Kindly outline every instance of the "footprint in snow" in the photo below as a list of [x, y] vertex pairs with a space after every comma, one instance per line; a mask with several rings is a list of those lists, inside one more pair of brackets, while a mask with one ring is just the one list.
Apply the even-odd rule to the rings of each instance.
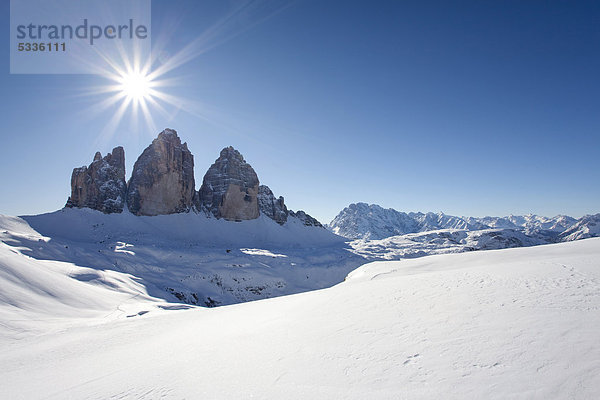
[[403, 364], [403, 365], [407, 365], [409, 363], [414, 359], [420, 356], [420, 354], [418, 353], [415, 354], [410, 356], [408, 356], [406, 360]]

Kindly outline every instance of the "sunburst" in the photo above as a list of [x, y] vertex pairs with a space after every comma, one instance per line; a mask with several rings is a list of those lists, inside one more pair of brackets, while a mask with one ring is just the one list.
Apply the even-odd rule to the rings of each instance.
[[129, 117], [138, 131], [140, 120], [144, 122], [151, 136], [157, 129], [153, 116], [159, 114], [170, 121], [180, 110], [213, 123], [215, 111], [208, 112], [209, 107], [197, 98], [191, 99], [169, 92], [175, 86], [182, 86], [185, 82], [182, 78], [172, 74], [174, 70], [191, 61], [207, 51], [227, 41], [253, 26], [269, 18], [289, 5], [265, 1], [246, 0], [241, 2], [228, 14], [216, 22], [198, 37], [176, 53], [166, 59], [162, 56], [152, 57], [156, 55], [163, 55], [168, 44], [168, 37], [157, 36], [150, 54], [143, 58], [137, 48], [127, 52], [122, 46], [111, 54], [99, 54], [106, 63], [102, 67], [90, 65], [90, 69], [107, 80], [107, 83], [94, 88], [88, 87], [82, 95], [87, 96], [96, 96], [100, 98], [88, 111], [90, 115], [108, 111], [112, 113], [110, 120], [106, 122], [98, 140], [105, 140], [111, 137], [118, 129], [124, 118]]
[[137, 71], [131, 71], [119, 77], [120, 88], [119, 88], [123, 95], [133, 101], [138, 102], [145, 101], [149, 99], [151, 95], [150, 92], [152, 86], [152, 82], [147, 75]]

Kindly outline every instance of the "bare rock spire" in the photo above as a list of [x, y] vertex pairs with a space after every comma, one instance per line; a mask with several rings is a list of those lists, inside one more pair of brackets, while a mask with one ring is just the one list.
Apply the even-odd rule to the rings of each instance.
[[270, 188], [265, 185], [259, 185], [258, 200], [260, 213], [269, 217], [282, 226], [287, 220], [289, 212], [284, 202], [284, 198], [281, 196], [276, 198]]
[[128, 185], [127, 202], [129, 209], [133, 214], [149, 216], [185, 212], [192, 208], [195, 192], [194, 169], [193, 156], [187, 147], [187, 143], [182, 143], [175, 130], [165, 129], [138, 158], [134, 166], [131, 178]]
[[100, 152], [96, 153], [93, 161], [88, 167], [84, 166], [73, 170], [71, 181], [71, 196], [67, 199], [66, 207], [75, 207], [80, 208], [85, 207], [101, 211], [105, 213], [118, 213], [122, 212], [124, 207], [126, 194], [125, 171], [125, 158], [123, 148], [119, 146], [113, 149], [112, 153], [107, 154], [103, 159]]
[[212, 213], [215, 217], [235, 221], [256, 219], [259, 215], [258, 197], [259, 183], [257, 175], [251, 166], [247, 163], [239, 152], [230, 146], [222, 150], [218, 159], [211, 166], [205, 175], [199, 193], [200, 206]]

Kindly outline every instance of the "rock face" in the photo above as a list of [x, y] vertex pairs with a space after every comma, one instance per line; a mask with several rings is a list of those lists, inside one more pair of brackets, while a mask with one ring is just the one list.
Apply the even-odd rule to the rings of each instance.
[[282, 226], [287, 220], [289, 213], [284, 203], [284, 198], [281, 196], [277, 199], [267, 185], [260, 185], [258, 191], [258, 201], [260, 213], [266, 215]]
[[139, 157], [134, 166], [131, 179], [128, 184], [127, 202], [129, 209], [133, 214], [150, 216], [186, 212], [192, 207], [195, 194], [194, 167], [193, 156], [187, 147], [187, 143], [182, 143], [175, 130], [165, 129]]
[[247, 163], [239, 152], [232, 147], [227, 147], [222, 150], [219, 157], [204, 176], [202, 185], [199, 191], [199, 206], [207, 210], [217, 218], [222, 218], [232, 221], [250, 220], [258, 218], [259, 214], [258, 196], [259, 186], [259, 180], [253, 168]]
[[308, 214], [301, 210], [296, 212], [290, 211], [289, 214], [290, 217], [296, 218], [302, 222], [305, 226], [323, 227], [323, 226], [319, 221]]
[[126, 194], [125, 171], [125, 162], [124, 151], [122, 147], [115, 147], [113, 151], [102, 158], [101, 153], [97, 152], [92, 163], [87, 167], [84, 166], [73, 170], [71, 181], [71, 196], [67, 199], [66, 207], [76, 207], [80, 208], [85, 207], [101, 211], [105, 213], [118, 213], [122, 212], [124, 207]]
[[318, 221], [302, 211], [294, 212], [287, 209], [283, 197], [276, 197], [268, 186], [260, 185], [255, 171], [233, 147], [223, 148], [219, 157], [205, 174], [199, 193], [195, 191], [194, 161], [186, 143], [182, 143], [175, 130], [165, 129], [137, 159], [129, 183], [125, 182], [124, 152], [122, 147], [115, 148], [112, 153], [103, 158], [97, 152], [91, 166], [73, 169], [71, 183], [71, 194], [65, 207], [86, 207], [109, 213], [122, 212], [126, 205], [131, 213], [141, 216], [150, 216], [179, 213], [195, 209], [229, 221], [236, 221], [256, 219], [262, 214], [283, 226], [291, 219], [307, 226], [323, 227]]

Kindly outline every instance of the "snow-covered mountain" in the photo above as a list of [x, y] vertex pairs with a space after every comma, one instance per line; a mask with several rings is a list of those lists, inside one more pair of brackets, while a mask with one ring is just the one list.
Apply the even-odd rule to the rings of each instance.
[[[117, 148], [103, 158], [98, 152], [90, 165], [73, 170], [70, 197], [65, 208], [50, 214], [18, 217], [0, 216], [0, 375], [3, 396], [10, 399], [61, 398], [357, 398], [549, 398], [592, 398], [600, 389], [598, 337], [600, 299], [600, 239], [580, 239], [597, 235], [600, 214], [573, 221], [567, 217], [546, 218], [535, 216], [475, 219], [428, 213], [403, 213], [364, 204], [351, 205], [331, 228], [335, 232], [359, 238], [352, 240], [334, 234], [305, 212], [288, 210], [282, 197], [276, 197], [235, 148], [224, 148], [204, 177], [200, 190], [195, 189], [192, 154], [173, 130], [162, 132], [137, 160], [131, 180], [125, 182], [124, 149]], [[526, 248], [558, 240], [579, 241]]]
[[[74, 398], [79, 399], [137, 398], [141, 399], [168, 398], [351, 399], [437, 398], [594, 399], [600, 391], [600, 348], [597, 341], [600, 328], [600, 238], [534, 247], [433, 256], [410, 260], [371, 263], [351, 272], [343, 283], [327, 289], [227, 307], [205, 308], [165, 302], [146, 293], [142, 279], [131, 274], [56, 261], [45, 249], [54, 245], [53, 251], [67, 253], [82, 251], [40, 236], [19, 218], [4, 219], [3, 229], [21, 233], [0, 243], [0, 378], [4, 399]], [[106, 262], [115, 254], [140, 253], [176, 259], [179, 252], [166, 250], [162, 246], [141, 248], [122, 245], [112, 251], [105, 242]], [[159, 231], [162, 217], [127, 217]], [[266, 252], [253, 251], [260, 261], [285, 259]], [[186, 231], [191, 226], [175, 219], [164, 233], [174, 233], [179, 222]], [[90, 250], [81, 254], [82, 260], [97, 261]], [[152, 268], [171, 268], [157, 262]]]
[[522, 231], [526, 234], [536, 238], [541, 236], [545, 237], [547, 242], [554, 242], [560, 234], [576, 224], [578, 220], [568, 216], [560, 215], [550, 218], [542, 216], [534, 215], [499, 217], [460, 217], [448, 215], [441, 213], [406, 213], [391, 209], [385, 209], [378, 205], [362, 203], [356, 203], [344, 208], [328, 225], [328, 229], [337, 234], [352, 239], [382, 239], [393, 236], [444, 229], [457, 229], [471, 231], [486, 229], [510, 229]]
[[[232, 147], [225, 148], [208, 170], [197, 192], [195, 188], [193, 155], [174, 130], [166, 129], [138, 156], [131, 178], [126, 182], [124, 162], [125, 152], [120, 146], [104, 157], [98, 152], [89, 166], [75, 168], [71, 177], [71, 194], [64, 209], [53, 213], [21, 217], [0, 216], [0, 238], [6, 250], [24, 257], [18, 260], [47, 261], [50, 267], [64, 272], [72, 268], [80, 272], [65, 272], [60, 280], [75, 282], [74, 293], [78, 293], [81, 280], [129, 294], [139, 290], [137, 297], [212, 307], [275, 297], [328, 287], [339, 283], [350, 271], [371, 260], [415, 258], [427, 255], [536, 245], [552, 242], [571, 220], [566, 216], [552, 219], [535, 216], [475, 219], [430, 213], [405, 213], [362, 203], [349, 205], [330, 225], [331, 232], [305, 212], [288, 210], [282, 197], [276, 197], [267, 186], [261, 185], [255, 171], [239, 152]], [[591, 218], [561, 239], [572, 240], [595, 235]], [[7, 275], [19, 274], [12, 263], [5, 266]], [[6, 301], [11, 304], [17, 300], [7, 297]], [[361, 239], [349, 242], [348, 237]]]
[[[371, 260], [395, 260], [429, 255], [538, 245], [561, 240], [573, 240], [598, 235], [597, 216], [590, 216], [559, 236], [574, 219], [563, 216], [548, 218], [533, 216], [494, 218], [463, 218], [437, 213], [405, 213], [362, 203], [350, 205], [337, 216], [327, 229], [305, 212], [288, 210], [282, 197], [276, 197], [268, 187], [259, 183], [258, 175], [234, 147], [225, 147], [204, 176], [200, 190], [196, 191], [193, 173], [193, 155], [174, 130], [165, 129], [139, 157], [130, 180], [125, 182], [124, 149], [118, 147], [104, 157], [98, 152], [90, 165], [74, 169], [71, 179], [71, 193], [65, 209], [52, 213], [19, 218], [0, 216], [0, 238], [6, 250], [23, 257], [19, 261], [47, 261], [49, 266], [63, 272], [73, 268], [80, 272], [65, 273], [60, 282], [72, 280], [78, 288], [81, 280], [129, 294], [138, 291], [141, 297], [211, 307], [287, 295], [331, 286], [340, 282], [353, 269]], [[7, 275], [20, 274], [12, 263], [5, 266]], [[9, 296], [5, 300], [11, 304], [18, 301]]]
[[[46, 262], [49, 268], [85, 270], [66, 274], [76, 281], [83, 279], [89, 283], [103, 285], [106, 276], [124, 274], [143, 286], [150, 297], [206, 306], [217, 306], [267, 298], [327, 287], [338, 283], [353, 269], [365, 263], [363, 258], [348, 251], [348, 246], [343, 239], [320, 227], [307, 225], [302, 218], [292, 217], [283, 226], [265, 215], [253, 220], [232, 222], [191, 212], [147, 217], [141, 217], [127, 212], [108, 214], [86, 208], [78, 209], [67, 208], [53, 213], [33, 216], [17, 217], [0, 216], [0, 241], [7, 251], [21, 255], [20, 260], [38, 260], [37, 269]], [[11, 273], [19, 270], [9, 265]], [[3, 299], [11, 304], [13, 299]]]
[[340, 282], [348, 272], [365, 262], [364, 258], [350, 253], [344, 239], [323, 228], [322, 224], [305, 212], [288, 210], [282, 196], [276, 197], [268, 187], [259, 183], [258, 175], [240, 153], [232, 147], [224, 148], [204, 176], [199, 191], [195, 186], [193, 155], [174, 129], [164, 129], [138, 157], [128, 182], [125, 175], [125, 150], [119, 146], [104, 157], [98, 152], [90, 165], [75, 168], [71, 176], [71, 192], [64, 209], [53, 213], [19, 218], [0, 216], [0, 240], [11, 247], [11, 251], [36, 260], [47, 260], [61, 268], [67, 263], [75, 267], [92, 269], [83, 274], [88, 281], [103, 284], [106, 270], [111, 275], [128, 274], [143, 285], [149, 297], [211, 307], [273, 297], [327, 287]]
[[513, 229], [521, 229], [529, 233], [548, 231], [558, 233], [562, 232], [577, 222], [575, 218], [563, 215], [559, 215], [551, 218], [532, 214], [521, 216], [512, 215], [505, 217], [465, 217], [464, 219], [471, 222], [480, 224], [490, 228]]
[[[69, 272], [62, 279], [70, 278], [78, 286], [83, 275], [86, 282], [105, 286], [107, 277], [125, 275], [119, 282], [133, 279], [146, 296], [163, 301], [214, 307], [286, 295], [328, 287], [339, 283], [352, 270], [372, 260], [397, 260], [430, 255], [532, 246], [549, 243], [544, 235], [534, 235], [512, 229], [486, 229], [482, 230], [446, 229], [401, 235], [377, 240], [358, 239], [350, 241], [318, 226], [311, 225], [302, 214], [292, 214], [283, 225], [265, 215], [253, 220], [233, 222], [192, 212], [157, 216], [137, 216], [127, 211], [109, 214], [86, 208], [66, 208], [53, 213], [20, 217], [0, 216], [0, 240], [11, 253], [20, 255], [30, 262], [42, 260], [52, 267], [66, 270], [79, 269], [83, 272]], [[119, 283], [116, 290], [131, 293], [129, 283], [122, 290]], [[18, 271], [11, 265], [7, 275]]]
[[378, 205], [362, 203], [351, 204], [344, 209], [328, 224], [328, 228], [333, 232], [341, 236], [352, 239], [381, 239], [392, 236], [441, 229], [466, 229], [470, 230], [487, 228], [477, 221], [469, 222], [461, 218], [438, 213], [408, 213], [400, 212], [390, 208], [385, 209]]
[[[213, 307], [292, 294], [331, 286], [341, 282], [350, 271], [372, 260], [396, 260], [430, 255], [540, 245], [548, 242], [543, 235], [527, 235], [521, 231], [510, 229], [463, 230], [447, 229], [395, 236], [378, 240], [348, 240], [310, 223], [302, 213], [290, 214], [283, 225], [265, 215], [253, 220], [233, 222], [192, 212], [155, 216], [137, 216], [127, 211], [108, 214], [87, 208], [66, 208], [53, 213], [21, 217], [0, 216], [0, 240], [8, 252], [22, 256], [18, 260], [40, 267], [35, 261], [43, 261], [51, 268], [67, 271], [61, 279], [73, 282], [79, 288], [81, 280], [104, 287], [113, 287], [119, 292], [131, 294], [134, 286], [141, 296], [166, 301]], [[10, 275], [18, 271], [12, 263], [5, 272]], [[15, 299], [7, 298], [7, 302], [14, 303]], [[76, 287], [72, 292], [80, 293]]]
[[598, 214], [585, 216], [578, 221], [560, 234], [560, 239], [563, 241], [570, 241], [600, 236], [600, 213]]

